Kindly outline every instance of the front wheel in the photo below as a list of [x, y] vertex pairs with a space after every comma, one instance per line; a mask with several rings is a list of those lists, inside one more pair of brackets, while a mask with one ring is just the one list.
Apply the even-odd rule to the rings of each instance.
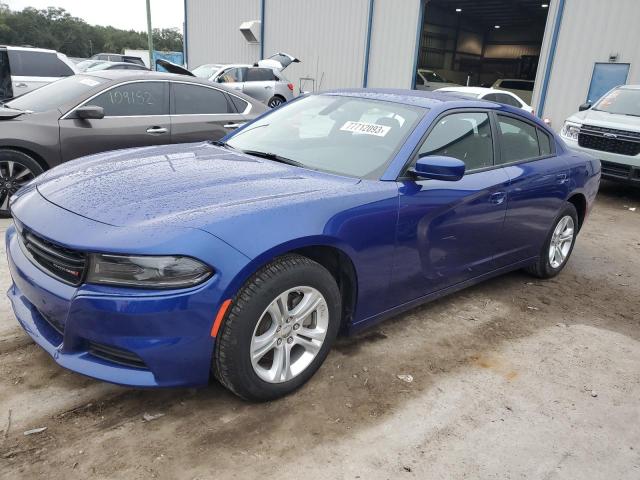
[[537, 262], [526, 269], [527, 272], [539, 278], [550, 278], [556, 276], [565, 266], [573, 250], [579, 226], [577, 212], [573, 204], [567, 202], [560, 213], [556, 218], [541, 251]]
[[32, 180], [43, 171], [40, 165], [30, 156], [20, 151], [7, 149], [2, 149], [0, 152], [0, 217], [5, 218], [10, 217], [9, 206], [9, 198], [23, 186]]
[[212, 369], [215, 376], [222, 384], [242, 398], [259, 401], [271, 400], [289, 394], [304, 384], [323, 363], [335, 339], [340, 325], [341, 307], [341, 296], [334, 277], [322, 266], [306, 257], [295, 255], [287, 255], [277, 259], [257, 272], [242, 288], [234, 299], [229, 313], [218, 333]]

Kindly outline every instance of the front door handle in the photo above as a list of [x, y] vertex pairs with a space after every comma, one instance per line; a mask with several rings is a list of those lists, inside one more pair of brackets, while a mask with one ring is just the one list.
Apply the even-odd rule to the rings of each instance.
[[153, 135], [160, 135], [168, 133], [168, 129], [163, 127], [153, 126], [155, 127], [151, 127], [146, 130], [147, 133]]
[[231, 129], [235, 129], [243, 126], [247, 122], [242, 122], [238, 123], [229, 123], [224, 125], [224, 128]]
[[490, 195], [489, 200], [490, 203], [498, 205], [502, 204], [505, 201], [506, 197], [506, 192], [500, 191], [502, 192], [496, 192]]

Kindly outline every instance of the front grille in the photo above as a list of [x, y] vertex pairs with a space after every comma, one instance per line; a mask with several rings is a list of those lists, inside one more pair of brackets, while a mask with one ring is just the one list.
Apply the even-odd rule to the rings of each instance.
[[89, 346], [88, 350], [90, 354], [96, 357], [115, 363], [131, 367], [143, 369], [147, 369], [147, 367], [143, 360], [134, 353], [119, 348], [93, 342], [89, 342]]
[[579, 146], [590, 149], [628, 156], [635, 156], [640, 154], [640, 132], [634, 132], [588, 125], [583, 125], [578, 136], [578, 142]]
[[20, 239], [25, 252], [32, 262], [51, 275], [71, 285], [76, 286], [80, 284], [83, 278], [86, 265], [86, 254], [66, 248], [44, 239], [24, 229], [20, 232]]

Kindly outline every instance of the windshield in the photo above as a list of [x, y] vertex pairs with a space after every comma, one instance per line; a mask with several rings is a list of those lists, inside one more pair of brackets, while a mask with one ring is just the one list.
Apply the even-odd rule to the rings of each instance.
[[56, 81], [25, 94], [9, 102], [5, 103], [7, 107], [25, 111], [42, 112], [55, 109], [65, 104], [70, 102], [106, 82], [107, 80], [98, 77], [79, 75], [76, 75]]
[[213, 64], [205, 64], [207, 65], [202, 65], [194, 69], [192, 72], [196, 77], [201, 78], [208, 79], [214, 75], [221, 67], [221, 65]]
[[353, 97], [325, 95], [312, 95], [285, 106], [248, 126], [229, 139], [227, 144], [236, 149], [268, 153], [289, 159], [307, 168], [361, 178], [379, 176], [427, 109], [389, 102]]
[[640, 116], [640, 89], [618, 88], [603, 96], [593, 108], [592, 110], [602, 111], [614, 114], [619, 114], [633, 116]]

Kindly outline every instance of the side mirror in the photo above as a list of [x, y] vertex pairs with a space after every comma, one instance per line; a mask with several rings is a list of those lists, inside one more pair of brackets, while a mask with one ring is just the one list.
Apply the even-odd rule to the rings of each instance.
[[86, 105], [88, 106], [83, 106], [76, 109], [75, 114], [77, 118], [82, 119], [101, 119], [105, 116], [103, 107], [92, 105]]
[[452, 157], [442, 156], [436, 156], [424, 155], [419, 158], [414, 167], [409, 170], [413, 175], [419, 178], [440, 180], [443, 181], [458, 181], [464, 176], [465, 170], [465, 165], [463, 161]]
[[584, 111], [590, 109], [592, 106], [593, 105], [589, 102], [587, 102], [579, 106], [579, 111]]

